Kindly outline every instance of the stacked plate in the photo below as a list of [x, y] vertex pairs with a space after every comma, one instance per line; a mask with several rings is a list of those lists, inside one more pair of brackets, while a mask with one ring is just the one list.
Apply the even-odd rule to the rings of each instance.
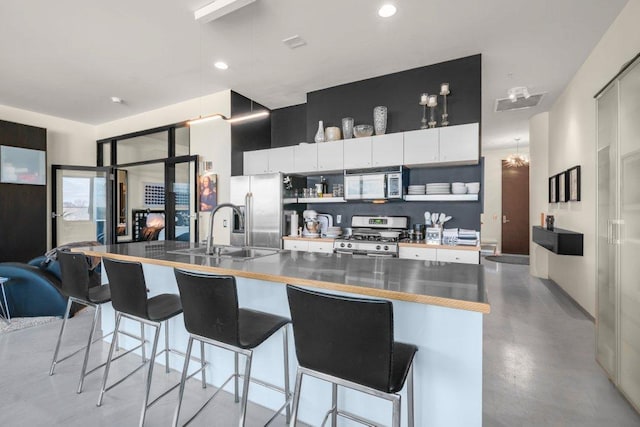
[[424, 195], [426, 190], [426, 186], [424, 185], [409, 185], [408, 188], [408, 195]]
[[448, 183], [430, 183], [426, 184], [426, 194], [450, 194], [451, 185]]
[[451, 190], [452, 194], [466, 194], [467, 192], [467, 187], [465, 183], [459, 182], [455, 182], [451, 184]]
[[331, 238], [336, 238], [342, 235], [342, 231], [341, 227], [337, 226], [329, 226], [327, 229], [326, 233], [326, 237]]

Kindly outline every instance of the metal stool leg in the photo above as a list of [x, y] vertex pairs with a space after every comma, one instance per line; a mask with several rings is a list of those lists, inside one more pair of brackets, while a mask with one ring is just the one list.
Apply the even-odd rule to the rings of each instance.
[[[106, 384], [109, 372], [114, 350], [115, 346], [115, 340], [112, 340], [106, 364], [102, 383], [98, 401], [96, 406], [101, 406], [106, 387]], [[115, 325], [114, 334], [117, 335], [122, 315], [118, 312], [117, 312]]]
[[201, 362], [201, 367], [202, 371], [201, 372], [202, 388], [206, 388], [206, 373], [205, 368], [206, 364], [205, 357], [205, 346], [203, 341], [200, 341]]
[[407, 383], [407, 397], [408, 403], [407, 401], [408, 410], [407, 408], [408, 416], [408, 427], [414, 427], [414, 400], [413, 367], [413, 363], [412, 363], [409, 370], [408, 374]]
[[289, 375], [289, 362], [288, 358], [289, 354], [288, 345], [288, 327], [286, 324], [283, 330], [283, 339], [284, 379], [285, 400], [286, 404], [285, 413], [285, 420], [287, 424], [290, 422], [291, 414], [290, 392]]
[[164, 321], [165, 331], [165, 372], [168, 373], [170, 372], [169, 363], [169, 320]]
[[161, 325], [159, 324], [155, 327], [154, 342], [153, 340], [152, 350], [149, 362], [149, 367], [147, 375], [146, 382], [145, 398], [143, 404], [142, 411], [139, 423], [139, 427], [143, 427], [146, 415], [146, 411], [148, 407], [149, 398], [152, 378], [153, 370], [159, 337]]
[[63, 335], [68, 317], [69, 317], [70, 310], [72, 303], [71, 299], [69, 298], [65, 312], [58, 339], [54, 353], [53, 360], [50, 369], [49, 375], [53, 375], [55, 367], [57, 362], [57, 358], [59, 351]]
[[250, 381], [250, 377], [252, 356], [252, 351], [247, 351], [249, 352], [245, 355], [246, 359], [245, 365], [243, 387], [243, 391], [241, 405], [241, 413], [239, 423], [239, 427], [244, 427], [245, 423], [247, 404], [248, 394]]
[[94, 316], [85, 352], [84, 359], [77, 391], [78, 395], [82, 392], [83, 384], [86, 373], [87, 366], [90, 352], [91, 346], [95, 332], [96, 327], [98, 318], [100, 317], [101, 309], [100, 305], [96, 305], [95, 308]]
[[235, 403], [239, 403], [239, 394], [238, 390], [239, 384], [239, 357], [238, 353], [234, 353], [234, 371], [235, 375], [234, 380], [234, 399]]
[[337, 427], [337, 409], [338, 389], [338, 385], [334, 383], [332, 383], [332, 406], [331, 423], [332, 427]]
[[400, 395], [398, 395], [394, 398], [392, 402], [393, 406], [392, 421], [392, 427], [400, 427], [401, 415], [401, 399]]
[[[113, 341], [114, 339], [116, 343], [115, 346], [115, 350], [117, 353], [120, 349], [118, 343], [118, 337], [117, 333], [114, 332], [113, 337]], [[117, 318], [117, 313], [114, 309], [114, 325]]]
[[296, 380], [294, 388], [293, 403], [292, 413], [290, 423], [290, 427], [295, 427], [297, 420], [297, 416], [301, 391], [302, 379], [303, 373], [298, 367], [296, 375]]
[[145, 348], [146, 347], [145, 342], [146, 344], [145, 336], [144, 323], [140, 322], [141, 334], [142, 348], [141, 346], [142, 361], [145, 362], [147, 361], [146, 357]]
[[[179, 389], [178, 400], [178, 404], [175, 411], [174, 416], [173, 423], [173, 427], [177, 427], [178, 425], [179, 418], [184, 391], [190, 359], [192, 348], [193, 340], [194, 340], [192, 336], [190, 336], [188, 342], [186, 354]], [[201, 343], [202, 347], [203, 345], [202, 341]]]

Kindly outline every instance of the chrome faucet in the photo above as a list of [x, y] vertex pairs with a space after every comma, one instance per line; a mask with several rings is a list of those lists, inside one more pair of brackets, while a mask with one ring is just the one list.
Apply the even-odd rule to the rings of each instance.
[[208, 233], [206, 241], [206, 253], [210, 255], [214, 254], [213, 232], [214, 220], [215, 214], [222, 208], [228, 207], [232, 209], [239, 216], [240, 224], [239, 223], [240, 228], [244, 230], [245, 242], [246, 244], [247, 240], [247, 231], [245, 225], [245, 220], [244, 215], [238, 206], [230, 203], [224, 203], [216, 206], [211, 212], [210, 216]]

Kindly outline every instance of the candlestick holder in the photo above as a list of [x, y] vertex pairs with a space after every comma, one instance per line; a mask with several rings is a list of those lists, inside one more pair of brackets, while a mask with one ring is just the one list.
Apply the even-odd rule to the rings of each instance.
[[426, 108], [428, 101], [428, 94], [424, 93], [423, 93], [420, 100], [419, 105], [423, 106], [423, 113], [421, 121], [421, 125], [420, 129], [425, 129], [429, 126], [427, 126], [426, 112]]
[[437, 123], [435, 117], [435, 108], [437, 105], [437, 95], [431, 95], [428, 97], [427, 106], [430, 107], [430, 119], [428, 123], [429, 128], [435, 128], [435, 127]]
[[449, 83], [442, 83], [441, 85], [441, 89], [440, 93], [443, 97], [443, 110], [441, 126], [447, 126], [449, 123], [448, 119], [447, 106], [447, 95], [449, 95], [450, 94]]

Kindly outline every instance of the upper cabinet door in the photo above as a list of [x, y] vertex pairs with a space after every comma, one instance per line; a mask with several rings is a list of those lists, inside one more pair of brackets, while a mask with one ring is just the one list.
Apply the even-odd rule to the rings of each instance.
[[268, 173], [269, 171], [269, 150], [256, 150], [254, 151], [247, 151], [243, 153], [243, 175], [252, 175]]
[[338, 141], [334, 141], [317, 144], [318, 156], [318, 171], [342, 171], [344, 168], [344, 143], [343, 139]]
[[307, 143], [294, 146], [294, 172], [299, 173], [307, 173], [316, 172], [318, 168], [318, 143], [305, 144]]
[[403, 164], [403, 157], [404, 153], [403, 144], [403, 132], [389, 134], [376, 136], [372, 136], [372, 163], [373, 167], [392, 166], [398, 166]]
[[267, 150], [268, 152], [268, 156], [269, 172], [273, 173], [277, 172], [290, 173], [294, 171], [294, 146], [289, 146], [287, 147], [281, 147]]
[[344, 168], [349, 169], [370, 168], [372, 165], [372, 137], [362, 137], [346, 140], [344, 142]]
[[479, 123], [477, 123], [440, 128], [440, 162], [451, 163], [458, 163], [477, 164], [479, 161]]
[[439, 162], [439, 128], [428, 129], [404, 132], [404, 165], [425, 165]]

